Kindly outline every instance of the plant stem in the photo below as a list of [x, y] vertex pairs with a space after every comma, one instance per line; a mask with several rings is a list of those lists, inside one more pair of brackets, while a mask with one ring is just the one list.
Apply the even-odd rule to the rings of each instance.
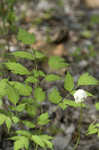
[[35, 150], [39, 149], [38, 148], [38, 145], [36, 143]]
[[77, 141], [73, 149], [74, 150], [76, 150], [77, 149], [80, 142], [80, 136], [81, 138], [80, 133], [80, 132], [82, 125], [82, 104], [81, 102], [80, 114], [78, 126], [78, 136]]

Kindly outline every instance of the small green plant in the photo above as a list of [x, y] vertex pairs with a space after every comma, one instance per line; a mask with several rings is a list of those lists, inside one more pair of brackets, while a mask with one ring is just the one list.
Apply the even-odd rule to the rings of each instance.
[[[6, 124], [7, 130], [8, 128], [9, 140], [14, 140], [14, 150], [19, 150], [24, 148], [25, 150], [29, 150], [34, 148], [36, 150], [40, 147], [45, 150], [45, 149], [50, 148], [48, 149], [53, 149], [53, 145], [52, 141], [53, 137], [45, 132], [44, 131], [45, 126], [50, 123], [50, 117], [48, 113], [49, 112], [44, 112], [42, 109], [42, 103], [48, 99], [51, 104], [57, 105], [57, 109], [60, 108], [64, 110], [68, 107], [79, 107], [84, 108], [82, 107], [87, 108], [87, 106], [83, 103], [77, 103], [73, 100], [69, 99], [69, 95], [73, 97], [74, 94], [77, 88], [78, 88], [82, 85], [98, 85], [99, 81], [87, 73], [82, 74], [79, 78], [76, 85], [75, 86], [74, 80], [72, 76], [69, 71], [66, 74], [64, 78], [64, 88], [68, 94], [65, 98], [63, 97], [58, 89], [54, 88], [48, 93], [48, 97], [47, 95], [40, 83], [42, 79], [43, 80], [47, 82], [51, 82], [63, 79], [63, 78], [58, 75], [52, 74], [47, 74], [43, 72], [43, 71], [39, 69], [38, 63], [42, 62], [46, 57], [45, 55], [40, 52], [36, 50], [31, 50], [30, 52], [26, 51], [20, 51], [12, 52], [11, 55], [15, 58], [14, 61], [9, 60], [8, 62], [3, 63], [3, 64], [11, 73], [16, 75], [17, 76], [21, 76], [25, 77], [23, 82], [19, 81], [15, 81], [9, 80], [9, 76], [8, 78], [2, 78], [0, 81], [0, 125]], [[56, 70], [61, 68], [68, 67], [68, 65], [63, 58], [62, 58], [58, 56], [51, 56], [48, 60], [49, 67]], [[17, 36], [18, 40], [19, 40], [25, 44], [29, 45], [34, 43], [35, 41], [35, 37], [33, 34], [29, 34], [28, 32], [23, 29], [20, 29]], [[27, 68], [26, 66], [20, 63], [20, 59], [22, 60], [26, 59], [32, 62], [34, 64], [33, 65], [32, 69]], [[92, 94], [86, 91], [87, 96], [92, 96]], [[80, 119], [80, 128], [81, 126], [81, 117]], [[77, 147], [79, 143], [79, 141], [76, 146]], [[81, 110], [81, 114], [82, 116], [82, 112]], [[80, 134], [80, 131], [78, 131], [79, 133]], [[80, 140], [80, 135], [79, 137]]]

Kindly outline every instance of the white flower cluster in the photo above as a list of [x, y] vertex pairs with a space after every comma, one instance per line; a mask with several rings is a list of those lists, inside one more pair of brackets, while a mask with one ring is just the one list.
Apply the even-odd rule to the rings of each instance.
[[88, 96], [86, 92], [87, 91], [85, 91], [82, 89], [78, 89], [74, 94], [74, 98], [76, 103], [80, 103], [84, 101], [87, 97]]

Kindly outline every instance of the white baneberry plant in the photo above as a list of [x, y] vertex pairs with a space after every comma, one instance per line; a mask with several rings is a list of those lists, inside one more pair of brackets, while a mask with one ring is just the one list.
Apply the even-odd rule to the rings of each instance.
[[[14, 150], [19, 150], [21, 149], [30, 150], [34, 148], [36, 150], [40, 147], [43, 149], [53, 149], [53, 143], [50, 141], [54, 138], [50, 135], [47, 135], [44, 131], [44, 129], [49, 122], [50, 122], [50, 118], [48, 112], [43, 112], [42, 109], [42, 104], [47, 98], [52, 104], [57, 105], [57, 109], [59, 107], [64, 110], [68, 107], [81, 107], [81, 109], [87, 106], [84, 104], [84, 100], [88, 97], [86, 96], [92, 96], [92, 94], [82, 89], [79, 89], [80, 86], [85, 85], [85, 86], [90, 85], [99, 85], [99, 81], [87, 73], [82, 74], [79, 78], [77, 82], [77, 85], [74, 84], [74, 80], [72, 76], [68, 71], [64, 78], [64, 88], [69, 94], [71, 97], [71, 94], [73, 98], [72, 100], [65, 97], [65, 98], [62, 97], [60, 92], [58, 89], [54, 88], [49, 92], [48, 97], [46, 93], [43, 88], [40, 84], [41, 80], [45, 80], [47, 82], [52, 82], [63, 79], [63, 77], [60, 76], [55, 74], [49, 73], [51, 74], [46, 74], [41, 70], [39, 70], [37, 65], [45, 59], [46, 59], [46, 56], [42, 53], [38, 51], [34, 50], [30, 51], [32, 52], [24, 51], [20, 51], [12, 52], [11, 55], [12, 55], [14, 59], [4, 63], [2, 64], [13, 74], [14, 74], [19, 77], [24, 77], [24, 81], [23, 82], [14, 80], [9, 80], [10, 76], [7, 78], [2, 78], [0, 81], [0, 125], [6, 124], [6, 126], [8, 130], [9, 136], [9, 140], [13, 140], [14, 142]], [[63, 58], [62, 58], [58, 56], [51, 56], [48, 60], [49, 67], [56, 70], [63, 68], [68, 67], [68, 65]], [[35, 41], [35, 36], [22, 29], [20, 29], [18, 33], [18, 40], [22, 41], [25, 44], [33, 44]], [[26, 59], [32, 62], [34, 66], [30, 70], [20, 63], [19, 59]], [[88, 133], [89, 133], [92, 128], [88, 128]], [[81, 117], [80, 119], [80, 127], [81, 125]], [[95, 106], [99, 108], [98, 104]]]

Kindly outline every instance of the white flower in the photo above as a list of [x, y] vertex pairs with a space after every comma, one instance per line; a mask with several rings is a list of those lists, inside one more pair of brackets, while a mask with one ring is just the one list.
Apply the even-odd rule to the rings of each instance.
[[88, 96], [86, 92], [87, 91], [85, 91], [82, 89], [78, 89], [74, 94], [74, 98], [76, 103], [80, 103], [84, 101], [87, 97]]

